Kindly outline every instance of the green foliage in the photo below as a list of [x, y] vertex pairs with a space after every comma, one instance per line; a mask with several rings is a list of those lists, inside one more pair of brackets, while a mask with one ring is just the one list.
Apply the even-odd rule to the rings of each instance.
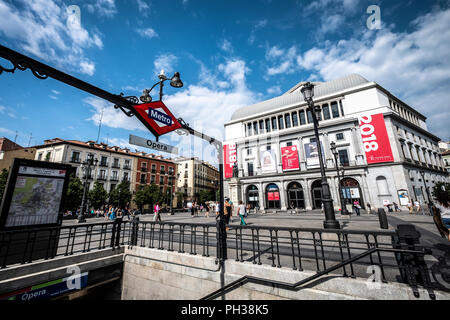
[[65, 210], [76, 211], [80, 206], [82, 201], [83, 193], [83, 185], [80, 179], [73, 174], [70, 177], [70, 178], [66, 194], [66, 197], [65, 202], [63, 206], [64, 208], [64, 212]]
[[204, 203], [207, 201], [215, 201], [215, 195], [213, 190], [201, 190], [199, 194], [199, 201], [200, 203]]
[[9, 173], [7, 169], [2, 169], [1, 173], [0, 174], [0, 202], [1, 202], [4, 192], [6, 188], [7, 178], [8, 180], [8, 175]]
[[123, 181], [117, 185], [109, 194], [109, 204], [116, 206], [125, 207], [123, 206], [129, 205], [132, 195], [130, 189], [130, 183], [127, 181]]
[[88, 196], [89, 202], [95, 209], [99, 209], [100, 208], [105, 204], [108, 197], [108, 193], [107, 192], [99, 181], [95, 181], [93, 189], [89, 191]]
[[177, 201], [177, 208], [179, 208], [183, 207], [184, 194], [182, 192], [178, 192], [176, 193]]
[[136, 192], [135, 196], [134, 201], [138, 207], [142, 210], [142, 206], [149, 205], [151, 208], [157, 201], [161, 205], [164, 201], [166, 199], [166, 195], [162, 193], [157, 185], [153, 184], [149, 185], [139, 186], [138, 190]]

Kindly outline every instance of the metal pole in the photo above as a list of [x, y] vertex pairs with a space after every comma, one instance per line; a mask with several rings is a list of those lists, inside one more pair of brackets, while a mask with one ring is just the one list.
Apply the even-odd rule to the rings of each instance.
[[85, 179], [84, 184], [82, 201], [80, 209], [80, 214], [78, 217], [78, 223], [82, 223], [87, 221], [86, 220], [84, 216], [85, 208], [85, 207], [87, 188], [88, 175], [90, 170], [90, 163], [88, 158], [87, 163], [87, 165], [85, 175]]
[[318, 121], [315, 113], [313, 108], [314, 104], [311, 100], [308, 104], [313, 118], [314, 130], [316, 140], [317, 144], [318, 152], [322, 182], [322, 201], [324, 206], [325, 216], [326, 220], [323, 222], [324, 228], [329, 229], [340, 229], [339, 222], [335, 218], [335, 214], [333, 206], [333, 201], [331, 197], [330, 190], [326, 177], [322, 154], [321, 146], [318, 129]]
[[334, 154], [333, 155], [335, 159], [336, 168], [338, 179], [338, 192], [340, 200], [341, 208], [341, 214], [348, 215], [348, 212], [344, 203], [343, 198], [341, 185], [341, 181], [340, 177], [338, 164], [337, 160], [337, 156], [338, 155]]

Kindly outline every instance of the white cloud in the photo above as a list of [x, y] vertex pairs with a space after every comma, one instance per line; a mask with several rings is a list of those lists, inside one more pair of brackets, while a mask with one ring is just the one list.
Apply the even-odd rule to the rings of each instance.
[[[57, 1], [47, 0], [23, 1], [17, 1], [17, 6], [4, 2], [0, 1], [0, 35], [5, 36], [15, 41], [21, 49], [27, 53], [35, 55], [41, 59], [49, 61], [58, 68], [64, 67], [68, 67], [72, 70], [78, 70], [81, 62], [87, 60], [84, 56], [84, 49], [92, 47], [102, 48], [103, 44], [98, 34], [90, 33], [85, 29], [81, 25], [68, 11], [66, 6]], [[86, 71], [91, 72], [92, 68]]]
[[269, 61], [274, 63], [276, 65], [267, 69], [267, 75], [271, 76], [284, 73], [289, 74], [294, 72], [296, 63], [297, 54], [297, 50], [295, 45], [288, 49], [281, 49], [276, 46], [270, 48], [266, 53], [266, 57]]
[[228, 53], [232, 53], [233, 52], [233, 48], [231, 44], [231, 42], [226, 39], [225, 39], [220, 43], [219, 47], [224, 51]]
[[170, 54], [162, 54], [156, 57], [155, 61], [154, 62], [154, 72], [158, 74], [162, 70], [164, 70], [165, 74], [169, 76], [170, 73], [174, 71], [175, 66], [178, 60], [178, 58], [172, 54], [168, 53]]
[[57, 100], [59, 98], [55, 97], [57, 96], [49, 95], [50, 98], [54, 100]]
[[137, 0], [138, 8], [140, 12], [141, 13], [145, 16], [147, 16], [148, 12], [150, 9], [150, 4], [148, 3], [144, 0]]
[[58, 95], [62, 93], [56, 90], [50, 90], [56, 95]]
[[139, 34], [140, 36], [151, 39], [151, 38], [158, 37], [158, 33], [152, 28], [140, 28], [136, 30]]
[[5, 107], [1, 105], [0, 106], [0, 113], [4, 113], [6, 111], [6, 107]]
[[81, 72], [87, 74], [91, 76], [94, 74], [95, 69], [95, 65], [92, 63], [87, 61], [83, 61], [81, 62], [80, 63], [80, 68]]
[[100, 16], [104, 16], [110, 18], [114, 16], [117, 12], [116, 6], [114, 0], [96, 0], [92, 3], [90, 3], [86, 5], [87, 8], [90, 13], [95, 13], [97, 12]]
[[15, 134], [15, 132], [9, 129], [0, 127], [0, 133], [8, 135], [10, 135], [10, 136]]
[[281, 88], [278, 84], [277, 86], [273, 86], [267, 89], [267, 93], [270, 95], [279, 95], [281, 92]]
[[329, 42], [321, 47], [314, 47], [297, 58], [298, 65], [306, 70], [319, 74], [322, 79], [329, 80], [353, 73], [358, 73], [370, 80], [375, 81], [428, 117], [428, 129], [442, 138], [449, 139], [448, 122], [450, 118], [450, 112], [448, 106], [450, 99], [450, 38], [450, 9], [429, 13], [418, 18], [412, 23], [413, 31], [409, 33], [397, 33], [385, 28], [377, 32], [369, 32], [361, 38], [353, 38], [333, 43]]

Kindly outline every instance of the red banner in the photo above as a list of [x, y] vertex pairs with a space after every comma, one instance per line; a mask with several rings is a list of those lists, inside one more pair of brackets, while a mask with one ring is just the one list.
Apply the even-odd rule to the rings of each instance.
[[272, 192], [268, 192], [268, 199], [269, 201], [273, 201], [274, 199], [274, 193]]
[[279, 196], [279, 192], [274, 192], [274, 200], [280, 200]]
[[276, 201], [280, 200], [279, 193], [280, 192], [268, 192], [268, 201]]
[[363, 145], [365, 151], [368, 164], [387, 162], [393, 162], [394, 160], [387, 132], [383, 114], [375, 114], [377, 115], [364, 116], [359, 119]]
[[230, 178], [232, 178], [233, 174], [233, 166], [237, 159], [236, 158], [236, 145], [234, 144], [226, 145], [226, 143], [223, 147], [224, 157], [224, 175], [225, 179]]
[[300, 169], [298, 151], [296, 146], [288, 146], [286, 147], [282, 147], [281, 149], [282, 165], [283, 170], [287, 171], [290, 170], [298, 170]]

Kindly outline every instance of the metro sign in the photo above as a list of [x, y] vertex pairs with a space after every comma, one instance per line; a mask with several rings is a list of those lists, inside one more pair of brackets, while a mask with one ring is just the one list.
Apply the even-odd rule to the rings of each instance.
[[181, 125], [161, 100], [153, 102], [133, 106], [136, 115], [139, 119], [156, 137], [167, 133], [175, 130], [181, 128]]

